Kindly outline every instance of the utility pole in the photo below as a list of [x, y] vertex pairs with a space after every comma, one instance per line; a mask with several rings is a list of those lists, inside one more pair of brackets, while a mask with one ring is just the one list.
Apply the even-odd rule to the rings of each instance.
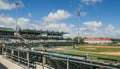
[[79, 37], [80, 39], [79, 31], [80, 33], [80, 9], [78, 9], [78, 44], [80, 41]]

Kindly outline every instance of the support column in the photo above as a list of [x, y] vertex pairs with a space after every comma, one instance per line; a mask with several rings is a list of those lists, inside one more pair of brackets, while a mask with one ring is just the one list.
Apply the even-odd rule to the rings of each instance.
[[27, 55], [28, 67], [28, 69], [30, 68], [29, 65], [30, 67], [29, 62], [29, 53], [28, 51], [26, 55]]
[[68, 57], [66, 63], [67, 61], [67, 69], [69, 69], [69, 59]]
[[11, 50], [11, 58], [13, 61], [14, 50]]
[[19, 53], [20, 55], [20, 51], [18, 49], [18, 63], [19, 65], [20, 58]]
[[5, 57], [7, 57], [7, 47], [5, 47], [5, 54], [6, 52]]
[[43, 69], [44, 69], [44, 65], [46, 64], [46, 58], [44, 54], [42, 57], [42, 63]]

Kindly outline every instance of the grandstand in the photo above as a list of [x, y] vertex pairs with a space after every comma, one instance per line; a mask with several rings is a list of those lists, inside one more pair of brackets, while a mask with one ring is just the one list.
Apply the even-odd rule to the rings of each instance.
[[65, 32], [60, 32], [56, 31], [58, 32], [52, 31], [47, 31], [49, 30], [45, 31], [41, 30], [35, 30], [25, 29], [23, 30], [19, 30], [19, 34], [26, 39], [38, 39], [49, 40], [53, 39], [51, 40], [63, 40], [64, 38], [63, 39], [63, 34], [69, 34]]
[[39, 43], [45, 46], [49, 47], [54, 46], [58, 46], [71, 45], [74, 43], [72, 42], [67, 42], [67, 40], [65, 40], [63, 36], [65, 34], [69, 34], [66, 32], [62, 32], [54, 31], [50, 31], [46, 30], [48, 31], [40, 30], [35, 30], [25, 29], [21, 30], [20, 28], [19, 32], [20, 36], [24, 38], [26, 43]]
[[0, 27], [0, 38], [1, 40], [5, 39], [3, 40], [8, 42], [6, 43], [13, 43], [17, 42], [22, 43], [20, 42], [24, 43], [22, 42], [27, 43], [36, 43], [41, 44], [48, 47], [53, 46], [60, 46], [73, 45], [74, 42], [67, 42], [67, 40], [65, 40], [63, 36], [65, 34], [69, 34], [66, 32], [61, 32], [55, 31], [51, 31], [45, 30], [47, 31], [42, 30], [38, 30], [24, 29], [19, 29], [18, 34], [20, 34], [16, 36], [15, 34], [14, 36], [15, 32], [14, 29], [10, 28], [8, 28]]
[[4, 37], [13, 36], [14, 36], [14, 32], [16, 32], [11, 28], [0, 27], [0, 38]]

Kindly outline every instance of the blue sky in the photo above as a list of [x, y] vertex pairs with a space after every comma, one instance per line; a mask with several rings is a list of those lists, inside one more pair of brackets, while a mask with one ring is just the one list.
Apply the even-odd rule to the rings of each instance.
[[[18, 23], [19, 27], [23, 28], [23, 29], [27, 28], [34, 29], [42, 29], [46, 30], [63, 31], [71, 33], [65, 36], [68, 37], [76, 37], [77, 35], [77, 28], [78, 22], [77, 11], [79, 8], [81, 13], [80, 20], [80, 36], [83, 37], [107, 37], [116, 38], [120, 38], [120, 18], [120, 13], [119, 15], [120, 10], [119, 8], [120, 4], [120, 0], [81, 0], [21, 0], [22, 1], [18, 0], [20, 3], [20, 4], [18, 8]], [[16, 9], [14, 3], [17, 0], [0, 0], [0, 26], [5, 27], [10, 27], [15, 28]], [[112, 32], [114, 33], [111, 33]]]

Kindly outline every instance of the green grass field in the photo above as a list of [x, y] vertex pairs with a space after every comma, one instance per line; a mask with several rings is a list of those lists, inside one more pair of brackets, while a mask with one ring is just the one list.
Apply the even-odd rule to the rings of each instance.
[[51, 51], [60, 53], [64, 53], [74, 55], [84, 56], [85, 53], [88, 53], [89, 55], [89, 59], [92, 59], [97, 60], [97, 58], [105, 58], [119, 60], [120, 62], [120, 46], [78, 46], [75, 48], [74, 48], [71, 46], [66, 46], [68, 47], [60, 46], [62, 47], [57, 47], [51, 50], [48, 51]]

